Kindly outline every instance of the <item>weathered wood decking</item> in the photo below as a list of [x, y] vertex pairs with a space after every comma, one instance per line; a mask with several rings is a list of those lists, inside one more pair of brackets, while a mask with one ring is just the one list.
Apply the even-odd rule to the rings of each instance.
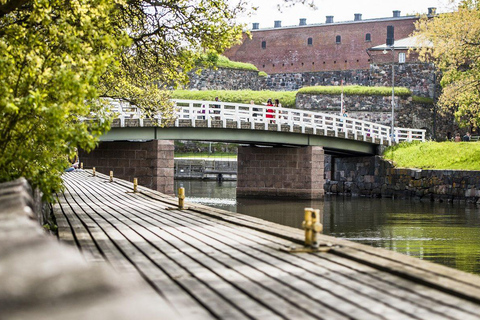
[[59, 203], [54, 207], [61, 240], [75, 243], [90, 261], [101, 263], [105, 261], [121, 272], [138, 273], [186, 319], [445, 319], [480, 319], [480, 277], [391, 252], [321, 235], [322, 242], [333, 245], [327, 253], [310, 253], [292, 254], [279, 250], [280, 247], [299, 245], [303, 239], [302, 230], [282, 226], [251, 217], [197, 205], [187, 210], [166, 210], [176, 204], [177, 200], [139, 186], [139, 193], [131, 193], [131, 184], [120, 180], [110, 183], [105, 175], [94, 177], [89, 171], [65, 173], [66, 191], [58, 196]]

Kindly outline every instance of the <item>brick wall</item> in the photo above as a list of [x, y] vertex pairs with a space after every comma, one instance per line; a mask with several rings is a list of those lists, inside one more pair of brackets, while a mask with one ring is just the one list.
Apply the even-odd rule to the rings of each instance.
[[324, 164], [324, 152], [322, 147], [311, 147], [291, 148], [279, 147], [271, 148], [249, 147], [239, 147], [238, 154], [238, 167], [237, 196], [276, 197], [284, 197], [310, 199], [322, 198], [324, 194], [323, 188], [324, 182], [323, 172]]
[[84, 163], [84, 168], [90, 168], [95, 167], [97, 171], [106, 174], [113, 170], [115, 178], [116, 177], [130, 181], [134, 178], [138, 178], [138, 183], [143, 186], [168, 194], [174, 194], [174, 148], [173, 141], [167, 140], [155, 140], [144, 142], [101, 142], [97, 148], [90, 153], [87, 153], [81, 150], [79, 154], [80, 161]]
[[[415, 30], [414, 23], [419, 18], [413, 17], [367, 20], [363, 21], [328, 24], [312, 25], [293, 27], [255, 30], [251, 32], [252, 38], [245, 37], [242, 43], [226, 51], [225, 55], [232, 60], [251, 63], [269, 74], [299, 72], [307, 72], [341, 70], [369, 69], [371, 59], [365, 49], [386, 43], [386, 30], [388, 25], [393, 25], [395, 29], [395, 39], [400, 39], [408, 37]], [[371, 34], [371, 41], [366, 41], [366, 33]], [[336, 36], [341, 36], [341, 43], [336, 43]], [[312, 44], [308, 45], [308, 38], [312, 38]], [[266, 44], [262, 50], [262, 42]]]

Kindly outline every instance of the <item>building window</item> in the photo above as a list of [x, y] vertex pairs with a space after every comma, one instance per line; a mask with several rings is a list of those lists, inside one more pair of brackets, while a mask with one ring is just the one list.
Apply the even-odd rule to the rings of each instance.
[[262, 41], [261, 45], [262, 47], [262, 49], [266, 49], [266, 41]]
[[365, 41], [370, 42], [371, 40], [371, 34], [369, 33], [368, 32], [365, 36]]
[[338, 35], [336, 37], [336, 43], [339, 44], [341, 43], [341, 37], [342, 36]]
[[313, 39], [312, 38], [308, 38], [307, 43], [308, 46], [312, 46], [313, 44]]

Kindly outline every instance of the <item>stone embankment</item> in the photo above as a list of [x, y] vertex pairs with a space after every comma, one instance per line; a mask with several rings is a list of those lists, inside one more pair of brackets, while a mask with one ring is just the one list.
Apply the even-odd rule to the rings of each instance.
[[[413, 198], [428, 201], [460, 201], [475, 202], [480, 201], [480, 171], [448, 170], [430, 170], [394, 168], [392, 163], [378, 156], [374, 157], [333, 159], [335, 172], [331, 178], [326, 180], [325, 193], [349, 195], [359, 195], [375, 197]], [[326, 174], [331, 176], [332, 161], [329, 161], [326, 168]]]

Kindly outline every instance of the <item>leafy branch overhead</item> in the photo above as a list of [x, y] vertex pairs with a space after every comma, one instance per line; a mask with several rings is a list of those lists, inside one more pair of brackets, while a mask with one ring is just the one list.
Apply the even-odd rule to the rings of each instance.
[[[61, 174], [68, 165], [68, 156], [73, 156], [75, 148], [90, 150], [94, 148], [99, 135], [109, 129], [110, 115], [104, 108], [105, 101], [98, 98], [107, 97], [123, 99], [154, 113], [161, 112], [167, 117], [171, 116], [168, 100], [169, 94], [164, 87], [174, 87], [187, 80], [186, 72], [195, 67], [195, 61], [204, 52], [219, 53], [241, 38], [241, 27], [234, 22], [235, 14], [245, 6], [242, 2], [236, 7], [229, 7], [224, 0], [165, 1], [105, 0], [65, 1], [59, 0], [0, 0], [0, 181], [7, 181], [23, 176], [30, 180], [34, 187], [39, 187], [48, 197], [61, 187]], [[78, 121], [79, 117], [92, 117], [93, 115], [104, 120], [87, 123]]]
[[417, 29], [415, 33], [422, 43], [432, 43], [420, 49], [420, 58], [426, 61], [433, 61], [442, 72], [443, 76], [441, 82], [443, 90], [438, 103], [445, 110], [450, 110], [454, 112], [456, 118], [460, 125], [477, 127], [480, 123], [480, 56], [479, 52], [480, 40], [480, 2], [476, 0], [462, 0], [453, 12], [439, 15], [432, 19], [422, 18], [416, 25]]

